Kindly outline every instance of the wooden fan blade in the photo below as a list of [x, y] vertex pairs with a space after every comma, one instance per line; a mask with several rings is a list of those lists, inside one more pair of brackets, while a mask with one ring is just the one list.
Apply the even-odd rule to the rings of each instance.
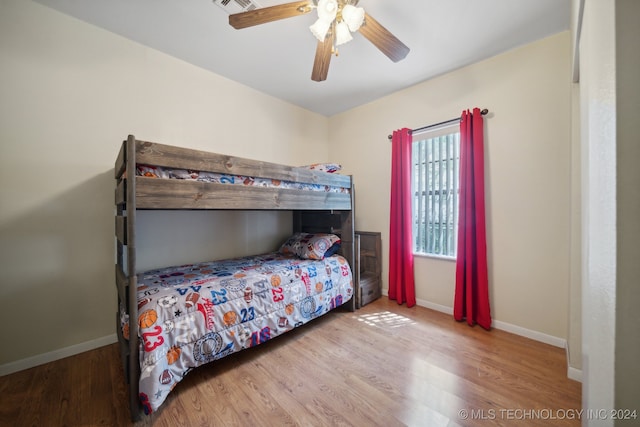
[[326, 80], [332, 54], [334, 31], [330, 31], [324, 41], [325, 42], [318, 42], [316, 52], [311, 79], [318, 82]]
[[369, 15], [365, 13], [365, 19], [363, 24], [358, 31], [394, 62], [398, 62], [406, 57], [410, 50], [410, 49], [379, 23]]
[[306, 1], [300, 1], [256, 9], [249, 11], [229, 15], [229, 24], [236, 29], [241, 29], [278, 20], [306, 14], [311, 11], [312, 2], [308, 0]]

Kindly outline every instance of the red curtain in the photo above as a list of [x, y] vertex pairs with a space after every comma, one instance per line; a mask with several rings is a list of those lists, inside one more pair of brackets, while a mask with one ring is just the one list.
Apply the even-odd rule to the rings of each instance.
[[407, 308], [416, 305], [414, 278], [412, 238], [411, 161], [412, 138], [410, 129], [404, 128], [393, 132], [392, 141], [392, 165], [391, 188], [389, 266], [389, 299], [395, 300], [400, 304], [407, 303]]
[[490, 329], [491, 325], [488, 284], [485, 216], [483, 119], [479, 109], [474, 107], [473, 112], [463, 111], [460, 124], [460, 184], [458, 238], [456, 268], [456, 280], [454, 302], [454, 318], [458, 321], [466, 320], [469, 325], [478, 324], [486, 329]]

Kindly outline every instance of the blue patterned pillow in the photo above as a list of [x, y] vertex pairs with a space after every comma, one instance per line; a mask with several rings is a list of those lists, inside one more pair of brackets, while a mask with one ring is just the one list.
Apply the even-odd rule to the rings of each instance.
[[283, 254], [290, 254], [295, 255], [303, 259], [314, 259], [319, 260], [332, 255], [336, 253], [340, 248], [341, 241], [339, 237], [333, 234], [318, 233], [312, 234], [299, 232], [290, 237], [280, 248], [279, 252]]

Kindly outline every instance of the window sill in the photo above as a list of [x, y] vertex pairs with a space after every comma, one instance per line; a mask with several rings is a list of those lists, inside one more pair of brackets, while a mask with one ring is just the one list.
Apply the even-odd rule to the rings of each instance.
[[427, 258], [441, 260], [445, 261], [454, 262], [456, 261], [456, 258], [454, 257], [439, 255], [423, 253], [413, 253], [414, 257]]

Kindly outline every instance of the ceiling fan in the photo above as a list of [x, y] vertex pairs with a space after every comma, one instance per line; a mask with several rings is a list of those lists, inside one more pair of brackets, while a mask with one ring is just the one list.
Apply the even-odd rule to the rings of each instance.
[[318, 41], [311, 78], [315, 81], [322, 81], [326, 80], [332, 53], [338, 55], [337, 46], [352, 40], [351, 33], [358, 31], [394, 62], [398, 62], [406, 57], [410, 49], [379, 23], [365, 12], [362, 7], [357, 7], [359, 0], [308, 0], [287, 3], [243, 12], [229, 15], [229, 22], [231, 26], [237, 29], [245, 28], [283, 19], [310, 13], [312, 9], [316, 9], [318, 14], [318, 20], [309, 28]]

